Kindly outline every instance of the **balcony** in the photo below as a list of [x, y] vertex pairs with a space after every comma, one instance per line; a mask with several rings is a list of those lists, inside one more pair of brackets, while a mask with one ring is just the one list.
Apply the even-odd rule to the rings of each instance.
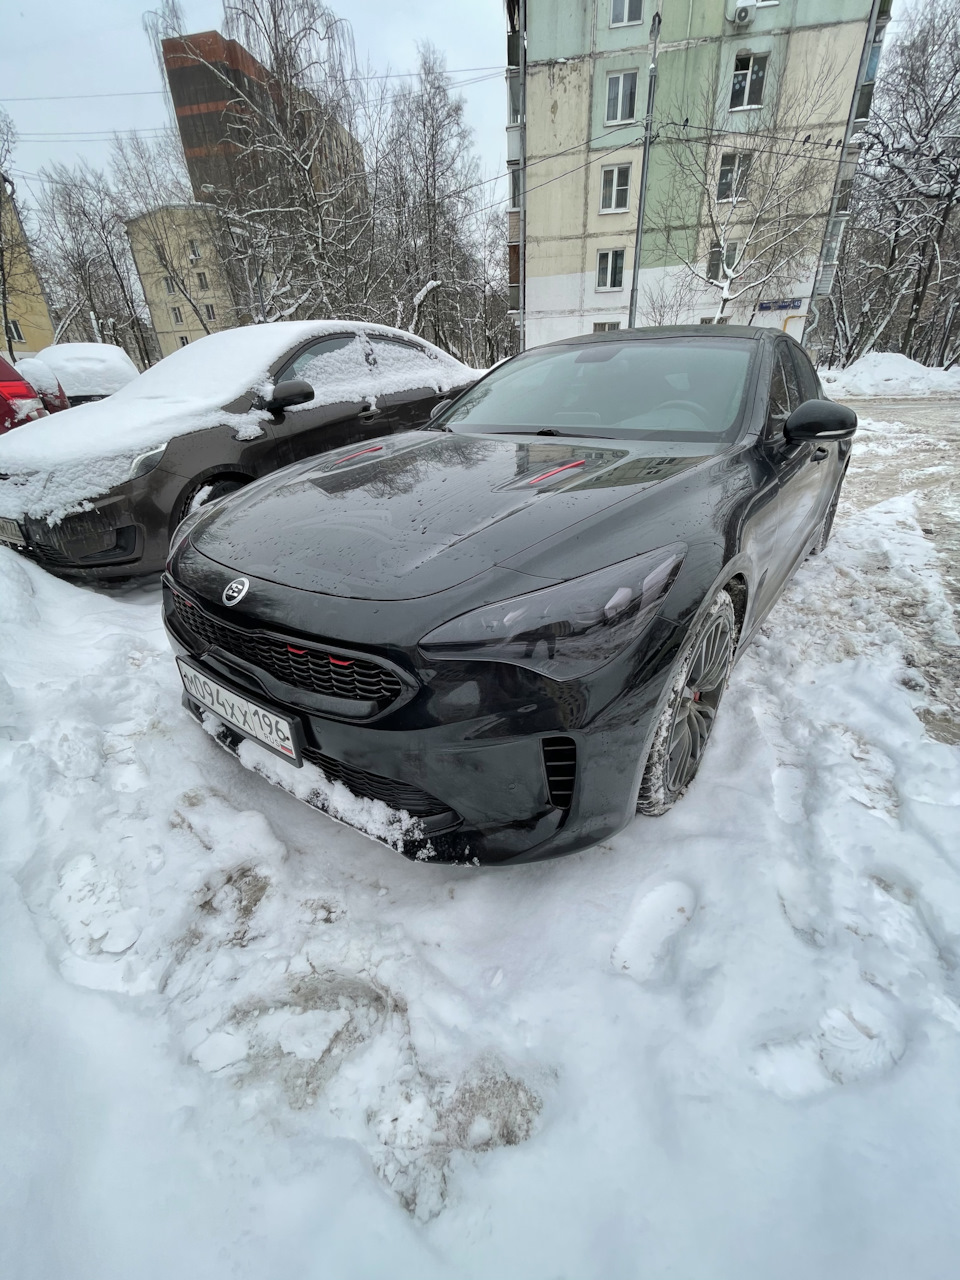
[[520, 163], [522, 156], [522, 148], [521, 127], [518, 125], [509, 125], [506, 130], [507, 138], [507, 163]]

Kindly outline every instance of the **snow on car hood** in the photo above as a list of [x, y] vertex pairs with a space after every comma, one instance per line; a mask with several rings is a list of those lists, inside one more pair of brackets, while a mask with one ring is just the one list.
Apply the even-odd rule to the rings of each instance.
[[[232, 425], [241, 439], [261, 434], [265, 411], [247, 409], [243, 402], [252, 389], [268, 390], [270, 370], [297, 343], [332, 333], [357, 332], [401, 336], [392, 328], [339, 321], [308, 321], [249, 326], [207, 336], [171, 354], [105, 400], [81, 406], [26, 424], [0, 439], [0, 515], [17, 518], [25, 514], [54, 521], [128, 479], [134, 459], [177, 436], [221, 425]], [[424, 344], [435, 356], [423, 377], [423, 358], [415, 356], [416, 376], [393, 360], [387, 370], [359, 367], [331, 354], [316, 400], [324, 404], [352, 398], [370, 400], [404, 387], [431, 384], [438, 392], [473, 381], [479, 374], [455, 359]]]

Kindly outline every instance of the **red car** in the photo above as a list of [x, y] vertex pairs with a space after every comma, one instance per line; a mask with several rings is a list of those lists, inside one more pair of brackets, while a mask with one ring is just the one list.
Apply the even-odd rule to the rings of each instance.
[[48, 371], [40, 386], [34, 386], [24, 375], [24, 371], [8, 362], [4, 357], [0, 356], [0, 435], [22, 424], [69, 407], [69, 401], [55, 377]]

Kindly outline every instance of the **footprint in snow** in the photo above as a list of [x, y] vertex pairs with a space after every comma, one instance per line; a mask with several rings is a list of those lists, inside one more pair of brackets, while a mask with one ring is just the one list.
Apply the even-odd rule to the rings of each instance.
[[690, 921], [697, 907], [696, 895], [690, 886], [680, 881], [669, 881], [649, 890], [642, 890], [632, 905], [625, 930], [612, 952], [611, 963], [614, 969], [641, 983], [653, 977], [669, 958], [675, 936]]
[[846, 1006], [828, 1009], [820, 1019], [815, 1032], [785, 1042], [764, 1044], [752, 1069], [762, 1085], [782, 1098], [795, 1099], [815, 1095], [835, 1085], [848, 1085], [881, 1075], [898, 1064], [906, 1049], [906, 1039], [900, 1026], [887, 1014], [872, 1004], [857, 1000]]

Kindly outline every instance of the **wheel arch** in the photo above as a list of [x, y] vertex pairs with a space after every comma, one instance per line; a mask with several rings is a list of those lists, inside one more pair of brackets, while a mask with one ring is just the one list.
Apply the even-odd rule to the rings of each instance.
[[192, 477], [181, 487], [171, 511], [169, 531], [171, 535], [184, 516], [187, 501], [197, 490], [205, 485], [222, 481], [236, 481], [245, 486], [258, 477], [234, 462], [207, 467]]

